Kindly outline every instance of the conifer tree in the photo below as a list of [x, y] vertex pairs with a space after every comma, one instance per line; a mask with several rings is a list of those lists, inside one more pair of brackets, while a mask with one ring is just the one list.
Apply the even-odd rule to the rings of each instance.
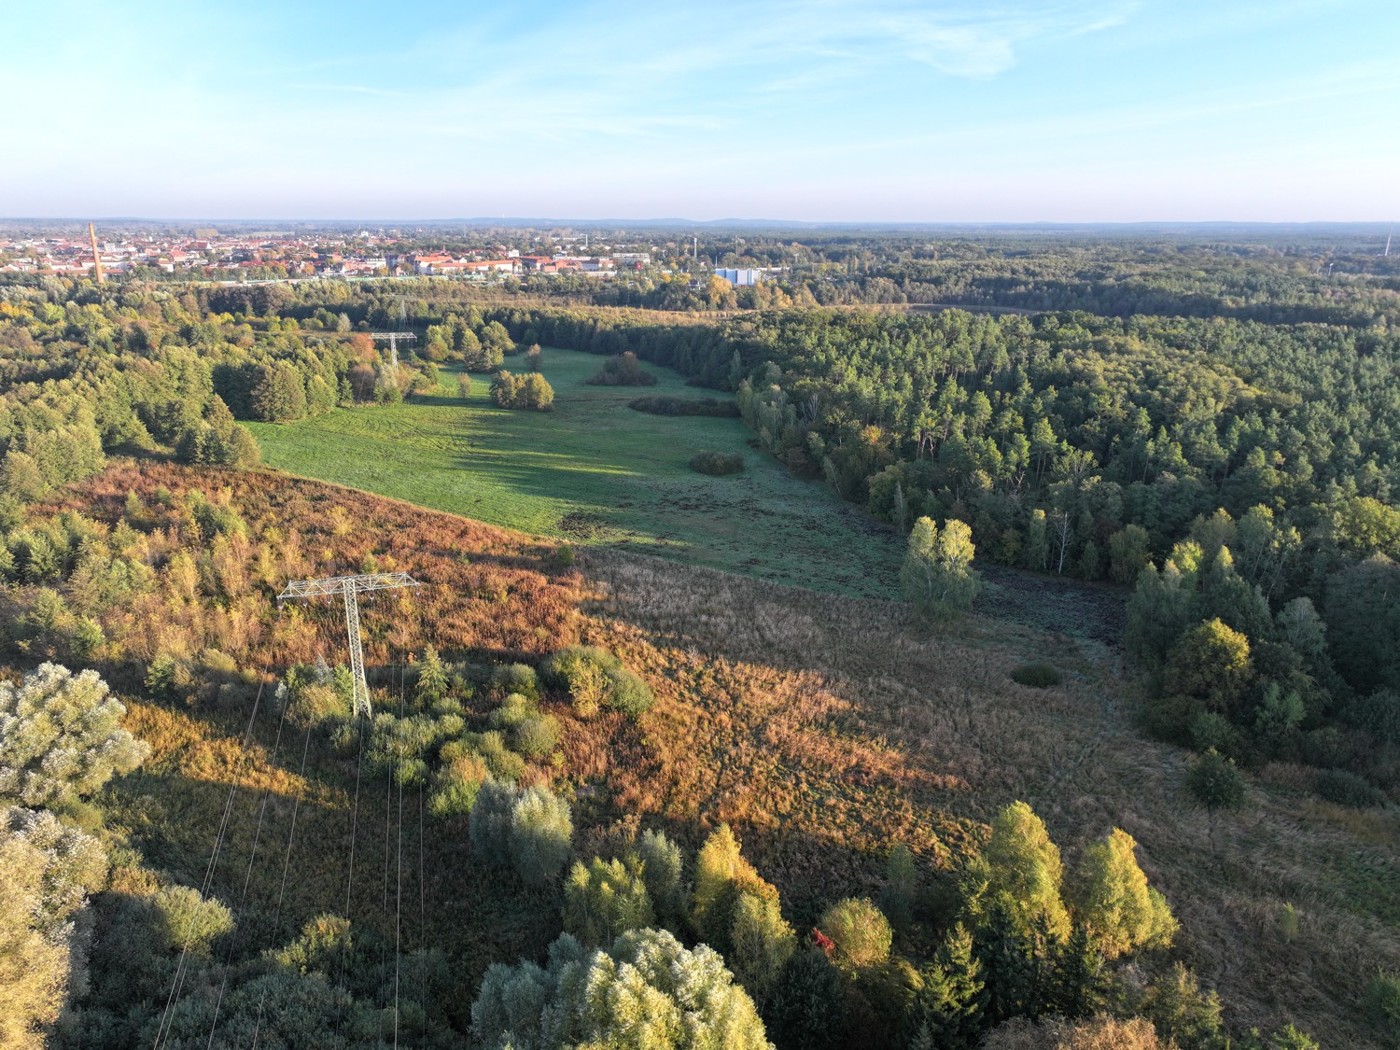
[[982, 1030], [985, 985], [981, 961], [975, 956], [972, 934], [961, 924], [956, 924], [941, 945], [932, 964], [921, 972], [922, 984], [907, 1018], [908, 1044], [912, 1050], [968, 1050], [975, 1045]]

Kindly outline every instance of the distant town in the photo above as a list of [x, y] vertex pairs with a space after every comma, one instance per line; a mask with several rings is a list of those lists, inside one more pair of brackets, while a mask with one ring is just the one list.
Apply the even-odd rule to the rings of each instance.
[[[0, 273], [83, 276], [93, 274], [98, 263], [103, 274], [170, 275], [241, 281], [328, 277], [357, 278], [404, 276], [443, 276], [486, 282], [533, 275], [574, 274], [605, 280], [623, 273], [700, 269], [697, 245], [674, 241], [656, 244], [601, 245], [589, 250], [587, 237], [556, 237], [534, 234], [520, 238], [521, 243], [498, 243], [464, 247], [418, 247], [421, 238], [395, 231], [328, 234], [220, 232], [216, 230], [174, 233], [81, 231], [61, 234], [8, 235], [0, 243]], [[753, 286], [782, 267], [703, 267], [737, 287]]]

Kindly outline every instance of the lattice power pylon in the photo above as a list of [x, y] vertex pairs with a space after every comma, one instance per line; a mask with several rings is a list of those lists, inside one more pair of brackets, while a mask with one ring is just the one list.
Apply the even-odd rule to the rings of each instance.
[[346, 619], [354, 693], [353, 711], [356, 716], [367, 717], [371, 714], [368, 688], [364, 672], [363, 649], [359, 626], [358, 594], [375, 591], [420, 586], [419, 582], [413, 579], [406, 573], [378, 573], [324, 578], [290, 582], [277, 599], [279, 603], [285, 600], [339, 595], [343, 597]]
[[398, 362], [397, 344], [401, 341], [407, 343], [416, 343], [417, 339], [416, 334], [409, 332], [371, 332], [367, 334], [377, 341], [387, 341], [389, 345], [392, 366], [397, 368]]

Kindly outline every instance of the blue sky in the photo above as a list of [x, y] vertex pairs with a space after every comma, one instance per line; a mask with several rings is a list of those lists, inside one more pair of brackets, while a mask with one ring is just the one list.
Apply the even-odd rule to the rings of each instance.
[[372, 3], [43, 0], [9, 10], [0, 62], [0, 215], [414, 219], [471, 216], [758, 218], [842, 221], [1388, 220], [1400, 214], [1400, 5], [1393, 0], [1068, 0], [917, 3], [900, 0], [716, 3], [535, 2]]

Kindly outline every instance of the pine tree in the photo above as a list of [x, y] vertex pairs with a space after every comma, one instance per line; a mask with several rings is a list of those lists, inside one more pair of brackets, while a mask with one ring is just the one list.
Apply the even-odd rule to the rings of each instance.
[[968, 1050], [975, 1045], [981, 1033], [985, 999], [985, 984], [982, 963], [975, 955], [972, 935], [962, 924], [956, 924], [940, 947], [933, 963], [921, 973], [922, 987], [916, 996], [907, 1018], [908, 1043], [912, 1050]]

